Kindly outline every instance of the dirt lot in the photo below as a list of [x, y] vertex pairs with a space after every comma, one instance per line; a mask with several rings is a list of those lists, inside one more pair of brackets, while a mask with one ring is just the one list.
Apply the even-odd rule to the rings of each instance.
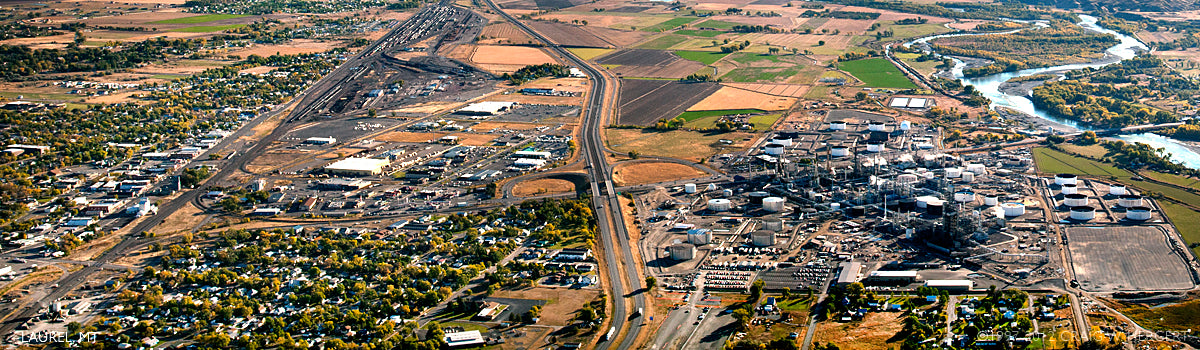
[[477, 41], [481, 44], [523, 44], [533, 40], [528, 35], [510, 23], [503, 22], [485, 26], [480, 36], [487, 38]]
[[687, 107], [699, 102], [721, 88], [721, 84], [711, 83], [681, 83], [672, 81], [650, 80], [627, 80], [622, 80], [619, 97], [619, 115], [617, 124], [634, 125], [651, 125], [664, 118], [674, 118], [684, 111]]
[[247, 166], [247, 170], [257, 174], [261, 174], [298, 160], [310, 157], [309, 152], [280, 150], [272, 150], [251, 161]]
[[538, 287], [518, 290], [503, 290], [495, 292], [490, 296], [502, 298], [536, 299], [545, 300], [546, 304], [542, 307], [541, 318], [538, 323], [543, 325], [564, 326], [575, 316], [577, 311], [586, 303], [596, 298], [599, 294], [598, 290]]
[[524, 197], [549, 194], [566, 193], [575, 191], [574, 183], [566, 180], [545, 178], [547, 179], [539, 179], [521, 182], [513, 187], [513, 195]]
[[517, 65], [533, 65], [547, 63], [558, 63], [557, 61], [540, 49], [531, 47], [516, 46], [479, 45], [475, 50], [471, 57], [471, 61], [482, 64]]
[[189, 203], [171, 215], [159, 225], [150, 230], [157, 234], [161, 235], [183, 230], [190, 230], [201, 223], [208, 215], [202, 212], [200, 209]]
[[1136, 36], [1144, 42], [1149, 43], [1166, 42], [1170, 42], [1181, 38], [1185, 35], [1181, 33], [1163, 32], [1156, 32], [1140, 31], [1136, 33]]
[[900, 313], [868, 313], [861, 322], [842, 323], [829, 321], [817, 323], [813, 342], [827, 343], [832, 342], [842, 349], [852, 350], [863, 349], [861, 350], [883, 349], [891, 347], [897, 347], [899, 343], [889, 343], [888, 340], [894, 336], [902, 327], [899, 317]]
[[687, 109], [689, 111], [714, 110], [741, 109], [758, 109], [768, 111], [786, 110], [796, 103], [797, 99], [793, 97], [786, 97], [774, 96], [739, 88], [726, 86], [722, 88], [703, 100]]
[[811, 86], [805, 85], [777, 84], [740, 83], [727, 83], [723, 85], [769, 95], [801, 98], [810, 90]]
[[341, 46], [341, 43], [336, 41], [320, 41], [308, 39], [295, 39], [285, 44], [273, 45], [258, 45], [229, 52], [228, 54], [237, 55], [241, 57], [246, 57], [250, 55], [256, 55], [266, 57], [277, 54], [288, 55], [303, 54], [323, 52]]
[[[703, 133], [691, 131], [677, 130], [666, 132], [656, 132], [638, 129], [611, 129], [606, 129], [607, 141], [614, 150], [624, 153], [635, 150], [645, 155], [663, 156], [696, 161], [721, 153], [728, 153], [743, 150], [751, 145], [760, 134], [739, 132], [725, 133]], [[720, 143], [721, 139], [732, 140], [735, 144], [727, 145]]]
[[474, 130], [478, 132], [487, 132], [492, 129], [511, 130], [532, 130], [545, 125], [540, 124], [530, 123], [500, 122], [481, 122], [471, 127]]
[[691, 166], [676, 163], [662, 162], [655, 162], [651, 163], [640, 163], [618, 164], [614, 169], [613, 181], [617, 186], [637, 185], [680, 180], [696, 178], [705, 176], [707, 173]]
[[429, 114], [437, 113], [454, 107], [459, 105], [461, 103], [447, 102], [427, 102], [406, 107], [394, 110], [387, 110], [384, 114], [395, 112], [396, 113], [406, 113]]
[[578, 26], [568, 24], [538, 21], [532, 21], [527, 23], [537, 31], [548, 38], [555, 43], [566, 46], [581, 47], [612, 48], [613, 45], [602, 38]]
[[491, 145], [496, 138], [495, 135], [467, 133], [456, 133], [451, 135], [460, 138], [459, 143], [463, 145], [476, 146], [486, 146]]
[[381, 135], [375, 138], [377, 141], [400, 142], [417, 143], [430, 142], [438, 139], [444, 136], [448, 135], [448, 133], [430, 133], [408, 132], [399, 131], [395, 132], [392, 132]]

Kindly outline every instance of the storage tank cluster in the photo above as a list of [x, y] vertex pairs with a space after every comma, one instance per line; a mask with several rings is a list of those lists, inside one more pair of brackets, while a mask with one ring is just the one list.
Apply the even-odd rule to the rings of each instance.
[[1152, 209], [1148, 207], [1142, 206], [1134, 207], [1126, 209], [1126, 219], [1132, 220], [1143, 221], [1151, 219], [1151, 213]]
[[1145, 205], [1144, 200], [1141, 196], [1137, 195], [1121, 195], [1118, 200], [1118, 205], [1125, 208], [1140, 207]]
[[1063, 185], [1076, 185], [1078, 178], [1075, 174], [1056, 174], [1054, 180], [1056, 185], [1062, 186]]
[[771, 246], [775, 244], [775, 232], [767, 230], [758, 230], [751, 233], [750, 236], [751, 242], [754, 246], [763, 247]]
[[762, 206], [765, 211], [776, 213], [785, 211], [785, 205], [786, 201], [784, 198], [776, 197], [767, 197], [762, 199]]
[[1064, 205], [1069, 207], [1073, 207], [1088, 206], [1088, 197], [1085, 195], [1077, 193], [1065, 195]]
[[1071, 208], [1069, 215], [1071, 219], [1076, 220], [1084, 221], [1091, 220], [1095, 218], [1095, 208], [1088, 206], [1077, 206]]
[[707, 202], [707, 206], [708, 210], [716, 212], [723, 212], [728, 211], [732, 209], [732, 203], [727, 199], [719, 198], [717, 199], [711, 199]]
[[1000, 204], [1000, 206], [1003, 212], [1006, 217], [1015, 217], [1020, 216], [1025, 214], [1026, 208], [1024, 204], [1017, 202], [1008, 202]]

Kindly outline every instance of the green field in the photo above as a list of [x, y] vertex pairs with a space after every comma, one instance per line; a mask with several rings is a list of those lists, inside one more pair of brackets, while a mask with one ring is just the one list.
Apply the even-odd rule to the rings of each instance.
[[671, 48], [671, 47], [684, 42], [688, 40], [688, 37], [680, 35], [675, 35], [664, 35], [653, 39], [637, 46], [637, 48], [644, 49], [666, 50]]
[[1044, 173], [1065, 173], [1103, 177], [1114, 177], [1118, 179], [1131, 179], [1132, 173], [1106, 164], [1071, 155], [1051, 149], [1042, 147], [1038, 147], [1033, 149], [1033, 154], [1038, 170]]
[[568, 48], [567, 50], [571, 52], [580, 58], [584, 60], [590, 60], [594, 58], [608, 53], [614, 51], [613, 49], [589, 48]]
[[160, 24], [195, 24], [237, 18], [246, 17], [246, 15], [224, 14], [209, 14], [197, 16], [155, 21], [149, 23]]
[[199, 33], [216, 32], [243, 27], [246, 25], [244, 24], [233, 24], [229, 25], [205, 26], [195, 26], [177, 29], [169, 30], [175, 32], [184, 32]]
[[851, 74], [863, 82], [868, 86], [886, 88], [914, 89], [918, 87], [910, 81], [902, 72], [888, 61], [882, 58], [872, 58], [839, 63], [839, 68]]
[[692, 51], [674, 51], [674, 53], [682, 58], [702, 63], [706, 65], [710, 65], [714, 63], [728, 55], [728, 53], [716, 52]]
[[732, 29], [735, 25], [743, 25], [745, 24], [716, 20], [708, 20], [695, 25], [695, 27], [700, 28], [712, 28], [720, 30], [728, 30]]
[[792, 66], [790, 67], [754, 67], [738, 68], [728, 72], [721, 77], [724, 81], [731, 82], [745, 82], [749, 83], [758, 82], [782, 82], [788, 78], [801, 72], [805, 68], [802, 66]]
[[684, 30], [679, 30], [674, 32], [674, 34], [693, 36], [709, 38], [715, 37], [725, 33], [726, 32], [711, 30], [696, 30], [686, 29]]
[[750, 117], [748, 121], [753, 125], [753, 129], [761, 131], [770, 130], [771, 126], [775, 123], [782, 117], [782, 113], [777, 113], [773, 114], [763, 115]]
[[743, 52], [738, 52], [730, 55], [730, 60], [742, 64], [750, 64], [756, 62], [769, 61], [775, 63], [785, 63], [792, 64], [784, 60], [783, 61], [783, 56], [777, 55], [763, 54]]
[[[1166, 215], [1173, 223], [1183, 239], [1190, 244], [1194, 242], [1200, 242], [1200, 212], [1191, 209], [1178, 204], [1167, 202], [1159, 202], [1160, 206]], [[1190, 248], [1194, 256], [1200, 257], [1200, 247]]]
[[752, 114], [763, 113], [766, 111], [755, 109], [734, 109], [730, 110], [722, 110], [700, 111], [688, 111], [679, 115], [678, 118], [682, 118], [686, 121], [690, 121], [706, 117], [721, 116], [743, 114]]
[[680, 18], [674, 18], [661, 23], [641, 28], [640, 29], [641, 31], [654, 32], [661, 32], [673, 29], [678, 27], [682, 25], [690, 23], [698, 19], [694, 17], [682, 17]]

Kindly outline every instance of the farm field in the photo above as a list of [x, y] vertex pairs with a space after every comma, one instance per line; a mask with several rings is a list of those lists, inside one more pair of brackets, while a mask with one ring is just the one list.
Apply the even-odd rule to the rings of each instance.
[[640, 28], [638, 29], [642, 31], [653, 32], [661, 32], [673, 29], [682, 25], [690, 23], [696, 20], [696, 17], [683, 17], [681, 18], [673, 18], [660, 23]]
[[684, 112], [687, 107], [699, 102], [721, 88], [721, 85], [714, 83], [681, 83], [674, 81], [623, 79], [619, 99], [619, 109], [620, 113], [617, 124], [632, 125], [651, 125], [662, 119], [673, 118]]
[[755, 92], [769, 95], [800, 98], [804, 96], [812, 86], [806, 85], [774, 84], [738, 83], [725, 83], [724, 85]]
[[196, 24], [216, 21], [229, 19], [233, 19], [247, 17], [246, 15], [224, 14], [207, 14], [203, 15], [178, 18], [154, 21], [148, 23], [161, 24]]
[[219, 32], [227, 30], [240, 28], [245, 26], [245, 24], [230, 24], [226, 25], [200, 26], [194, 26], [182, 28], [175, 29], [169, 30], [173, 32], [196, 33], [202, 33]]
[[[706, 133], [683, 130], [660, 132], [641, 129], [624, 129], [610, 128], [605, 130], [607, 141], [612, 149], [622, 153], [637, 151], [644, 155], [669, 157], [697, 161], [722, 153], [736, 152], [749, 147], [760, 134], [741, 132], [715, 133]], [[722, 139], [735, 141], [734, 145], [727, 145], [720, 143]]]
[[682, 58], [702, 63], [706, 65], [710, 65], [727, 56], [729, 53], [715, 52], [693, 51], [673, 51], [676, 55]]
[[530, 65], [546, 63], [557, 63], [557, 61], [540, 49], [532, 47], [516, 46], [479, 45], [470, 58], [474, 62], [484, 64], [523, 65]]
[[620, 76], [631, 77], [678, 79], [694, 73], [704, 67], [703, 63], [684, 59], [669, 52], [657, 50], [626, 49], [602, 57], [596, 62], [609, 67], [616, 74]]
[[612, 49], [587, 48], [570, 48], [566, 50], [571, 52], [580, 58], [584, 60], [591, 60], [597, 57], [604, 55], [615, 50]]
[[566, 24], [541, 21], [529, 21], [527, 24], [552, 41], [560, 45], [578, 47], [605, 48], [611, 48], [612, 45], [598, 36], [577, 26]]
[[689, 40], [689, 38], [681, 35], [668, 34], [666, 35], [660, 36], [637, 46], [638, 49], [665, 50], [670, 49], [678, 44], [683, 43]]
[[652, 183], [690, 179], [704, 176], [708, 173], [687, 165], [668, 162], [635, 162], [631, 163], [624, 163], [616, 165], [613, 170], [613, 178], [614, 184], [621, 186], [638, 185]]
[[750, 114], [763, 113], [763, 110], [753, 109], [736, 109], [734, 110], [715, 110], [693, 111], [689, 111], [682, 113], [677, 117], [689, 121], [707, 117], [722, 116], [744, 114]]
[[866, 85], [872, 87], [911, 89], [918, 88], [901, 71], [885, 59], [879, 58], [871, 58], [839, 63], [839, 68], [849, 73], [859, 79]]
[[688, 111], [701, 111], [731, 109], [748, 109], [768, 111], [786, 110], [796, 103], [797, 98], [787, 97], [775, 96], [749, 90], [727, 86], [722, 88], [703, 100], [687, 108]]
[[482, 31], [480, 36], [487, 38], [478, 41], [479, 44], [523, 44], [533, 39], [515, 26], [509, 23], [499, 23], [486, 26]]
[[720, 77], [725, 81], [744, 83], [767, 82], [775, 82], [785, 80], [790, 77], [799, 73], [803, 70], [803, 67], [796, 66], [792, 67], [754, 67], [738, 68], [727, 73]]
[[712, 38], [726, 33], [722, 31], [708, 30], [695, 30], [687, 29], [685, 30], [678, 30], [674, 32], [674, 34], [681, 35], [695, 36], [697, 37]]

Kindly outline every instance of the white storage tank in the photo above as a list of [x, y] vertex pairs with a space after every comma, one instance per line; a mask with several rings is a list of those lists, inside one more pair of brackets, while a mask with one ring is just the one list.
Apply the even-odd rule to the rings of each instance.
[[975, 193], [970, 191], [961, 191], [954, 193], [954, 201], [959, 202], [973, 202], [976, 197]]
[[916, 204], [918, 208], [927, 208], [928, 203], [932, 201], [938, 201], [940, 200], [936, 197], [932, 196], [918, 196], [920, 197], [916, 197]]
[[844, 157], [849, 155], [849, 150], [847, 147], [841, 146], [833, 146], [835, 147], [831, 147], [831, 156], [834, 157]]
[[1109, 194], [1115, 196], [1119, 196], [1126, 195], [1127, 193], [1126, 187], [1124, 185], [1114, 184], [1109, 187]]
[[697, 188], [696, 184], [692, 183], [688, 183], [684, 185], [684, 191], [689, 194], [697, 192]]
[[964, 172], [961, 177], [961, 181], [966, 182], [973, 182], [975, 179], [975, 173], [971, 172]]
[[721, 212], [728, 211], [732, 209], [732, 203], [727, 199], [720, 198], [716, 199], [710, 199], [707, 203], [707, 207], [710, 211]]
[[957, 178], [961, 177], [962, 173], [962, 169], [957, 167], [950, 167], [952, 168], [947, 168], [945, 169], [945, 173], [947, 178]]
[[782, 231], [784, 227], [784, 223], [782, 219], [767, 219], [763, 221], [764, 229], [777, 232]]
[[882, 132], [886, 131], [885, 124], [881, 122], [870, 122], [868, 126], [868, 130], [870, 131], [877, 132]]
[[901, 184], [914, 184], [919, 181], [919, 177], [914, 174], [899, 174], [896, 179], [896, 183]]
[[1132, 220], [1143, 221], [1151, 219], [1151, 208], [1143, 206], [1128, 208], [1126, 212], [1126, 219]]
[[784, 208], [786, 201], [784, 198], [776, 197], [768, 197], [763, 199], [762, 205], [764, 210], [770, 212], [776, 212], [776, 213], [784, 211]]
[[1026, 208], [1024, 204], [1017, 202], [1007, 202], [1000, 205], [1001, 209], [1006, 217], [1014, 217], [1024, 215]]
[[751, 243], [755, 246], [762, 247], [771, 246], [775, 244], [775, 232], [767, 230], [759, 230], [751, 233]]
[[832, 203], [830, 203], [830, 209], [836, 211], [841, 209], [841, 204], [836, 202]]
[[706, 191], [714, 191], [718, 188], [716, 184], [708, 184], [706, 187]]
[[732, 197], [733, 195], [733, 190], [731, 189], [726, 189], [722, 191], [722, 195], [725, 197]]
[[830, 130], [845, 130], [847, 127], [847, 123], [844, 121], [834, 121], [830, 123]]
[[966, 171], [979, 175], [982, 175], [986, 173], [986, 166], [982, 164], [971, 163], [966, 165]]
[[1090, 206], [1078, 206], [1070, 208], [1070, 218], [1074, 220], [1079, 220], [1083, 221], [1095, 219], [1095, 209]]
[[777, 156], [783, 154], [786, 146], [779, 144], [775, 143], [771, 143], [764, 147], [764, 153]]
[[771, 142], [774, 143], [780, 144], [786, 146], [791, 146], [792, 144], [792, 139], [788, 137], [781, 135], [777, 135], [772, 138]]
[[1054, 180], [1056, 185], [1068, 185], [1066, 184], [1075, 185], [1077, 182], [1077, 176], [1073, 174], [1057, 174]]
[[1061, 188], [1061, 193], [1065, 195], [1076, 194], [1078, 193], [1078, 186], [1074, 184], [1064, 184]]
[[885, 147], [885, 145], [881, 142], [869, 142], [867, 145], [867, 151], [876, 153], [884, 151]]
[[689, 243], [696, 245], [704, 245], [708, 244], [712, 242], [712, 231], [707, 229], [693, 229], [688, 231], [687, 235], [687, 239]]
[[995, 195], [992, 195], [988, 194], [990, 195], [985, 195], [984, 200], [984, 204], [988, 206], [994, 206], [998, 205], [998, 201], [999, 197]]
[[1137, 195], [1121, 195], [1118, 201], [1118, 205], [1125, 208], [1128, 208], [1144, 206], [1144, 200], [1141, 196]]
[[900, 130], [903, 131], [908, 131], [911, 129], [912, 123], [909, 121], [905, 120], [900, 122]]
[[1085, 195], [1076, 193], [1074, 194], [1065, 195], [1064, 205], [1069, 207], [1073, 207], [1088, 206], [1088, 197]]
[[694, 258], [695, 250], [694, 246], [686, 244], [676, 244], [668, 247], [668, 251], [669, 255], [672, 260], [683, 261], [690, 260]]

